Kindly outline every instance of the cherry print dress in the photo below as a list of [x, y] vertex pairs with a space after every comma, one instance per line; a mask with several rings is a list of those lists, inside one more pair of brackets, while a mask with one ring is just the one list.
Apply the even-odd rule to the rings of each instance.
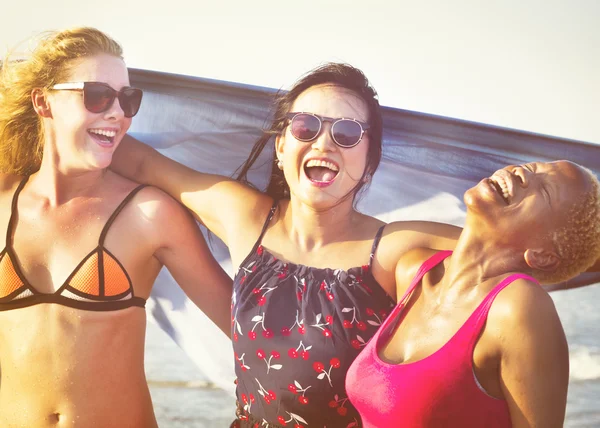
[[[254, 247], [241, 265], [235, 277], [232, 304], [232, 333], [237, 381], [238, 418], [231, 427], [353, 428], [361, 426], [359, 414], [349, 401], [345, 389], [345, 379], [348, 368], [394, 306], [394, 301], [375, 280], [371, 273], [371, 263], [347, 270], [321, 269], [285, 262], [274, 257], [260, 243], [277, 206], [275, 202]], [[370, 257], [371, 261], [381, 236], [383, 226], [375, 237]]]

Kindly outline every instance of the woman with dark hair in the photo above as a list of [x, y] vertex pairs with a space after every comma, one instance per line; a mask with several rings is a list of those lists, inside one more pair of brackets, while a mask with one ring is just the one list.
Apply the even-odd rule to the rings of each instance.
[[[297, 129], [301, 127], [308, 127], [302, 131], [308, 133], [301, 141], [312, 141], [306, 137], [317, 138], [323, 123], [318, 117], [297, 116], [292, 111], [294, 101], [306, 90], [312, 87], [322, 85], [331, 85], [345, 88], [356, 95], [364, 102], [369, 119], [369, 124], [343, 122], [336, 124], [337, 139], [343, 139], [344, 132], [355, 133], [362, 137], [367, 130], [369, 142], [366, 155], [366, 165], [354, 188], [344, 196], [356, 200], [360, 191], [365, 189], [374, 173], [377, 169], [381, 160], [383, 127], [381, 111], [376, 91], [369, 83], [365, 75], [360, 70], [346, 64], [330, 63], [314, 70], [306, 75], [295, 84], [289, 92], [284, 93], [277, 97], [273, 119], [271, 126], [255, 144], [247, 160], [241, 168], [237, 179], [248, 184], [247, 174], [269, 141], [274, 137], [282, 135], [286, 127], [291, 123], [296, 123]], [[275, 199], [290, 199], [290, 187], [286, 180], [282, 164], [278, 163], [279, 159], [275, 153], [271, 177], [266, 193]], [[344, 145], [338, 145], [344, 148], [352, 147], [360, 142], [362, 138], [357, 138]], [[335, 142], [336, 136], [331, 135]], [[330, 120], [332, 128], [335, 125]]]
[[[380, 220], [360, 213], [353, 207], [357, 194], [368, 184], [380, 161], [382, 144], [382, 118], [376, 93], [360, 70], [345, 64], [327, 64], [312, 71], [297, 82], [291, 90], [278, 96], [272, 126], [256, 144], [240, 173], [240, 182], [222, 176], [199, 173], [167, 158], [127, 136], [117, 152], [112, 167], [133, 180], [154, 185], [166, 191], [187, 206], [206, 227], [222, 239], [229, 248], [233, 265], [239, 267], [235, 277], [232, 307], [232, 333], [236, 364], [239, 425], [335, 427], [361, 426], [359, 415], [347, 399], [344, 382], [347, 369], [394, 305], [396, 264], [402, 254], [415, 247], [453, 249], [460, 230], [453, 226], [424, 222], [400, 222], [387, 226]], [[271, 137], [276, 139], [272, 175], [267, 191], [263, 193], [241, 182]]]

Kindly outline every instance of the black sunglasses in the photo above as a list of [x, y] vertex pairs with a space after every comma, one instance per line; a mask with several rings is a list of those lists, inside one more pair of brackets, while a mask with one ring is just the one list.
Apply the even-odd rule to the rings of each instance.
[[60, 83], [53, 86], [52, 90], [76, 90], [83, 91], [84, 106], [89, 111], [93, 113], [101, 113], [107, 111], [113, 104], [115, 98], [118, 98], [120, 105], [125, 117], [130, 118], [134, 116], [138, 113], [141, 103], [143, 94], [142, 89], [127, 87], [117, 91], [104, 82], [70, 82], [68, 83]]
[[330, 134], [334, 142], [339, 146], [343, 148], [350, 148], [355, 146], [360, 143], [366, 130], [370, 128], [369, 124], [354, 119], [346, 118], [337, 118], [323, 117], [312, 113], [300, 112], [292, 112], [287, 114], [287, 117], [290, 121], [292, 135], [300, 141], [307, 142], [311, 141], [317, 138], [321, 131], [323, 122], [332, 122]]

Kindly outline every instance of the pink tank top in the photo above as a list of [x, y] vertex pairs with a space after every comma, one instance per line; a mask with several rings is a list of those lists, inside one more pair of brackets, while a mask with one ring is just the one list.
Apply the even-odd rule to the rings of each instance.
[[404, 364], [389, 364], [379, 359], [378, 352], [381, 344], [389, 340], [394, 328], [401, 320], [400, 314], [411, 294], [426, 273], [450, 255], [452, 251], [443, 251], [435, 254], [422, 265], [407, 291], [388, 318], [351, 365], [346, 378], [346, 388], [349, 399], [360, 413], [364, 428], [381, 427], [454, 427], [466, 428], [471, 427], [502, 428], [512, 427], [507, 401], [491, 397], [480, 387], [473, 371], [472, 357], [475, 344], [484, 325], [491, 305], [497, 294], [516, 279], [522, 278], [536, 282], [532, 277], [520, 274], [511, 275], [495, 286], [451, 339], [436, 352], [416, 362]]

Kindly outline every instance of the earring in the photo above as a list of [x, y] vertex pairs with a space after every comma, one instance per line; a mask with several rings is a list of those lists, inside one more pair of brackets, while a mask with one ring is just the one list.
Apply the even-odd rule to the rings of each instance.
[[284, 168], [283, 163], [279, 158], [277, 161], [277, 165], [278, 169], [282, 170], [282, 172]]

